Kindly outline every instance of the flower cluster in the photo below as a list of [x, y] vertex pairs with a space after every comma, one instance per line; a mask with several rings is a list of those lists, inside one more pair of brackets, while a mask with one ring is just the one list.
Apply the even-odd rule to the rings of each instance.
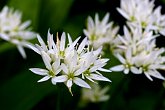
[[[30, 69], [33, 73], [44, 76], [43, 78], [38, 81], [39, 82], [45, 81], [51, 78], [51, 82], [55, 85], [62, 82], [65, 83], [71, 93], [71, 88], [73, 84], [73, 83], [79, 86], [86, 88], [91, 88], [90, 85], [84, 80], [88, 80], [92, 82], [95, 82], [95, 80], [106, 81], [110, 82], [110, 80], [102, 75], [99, 71], [107, 72], [111, 71], [103, 68], [106, 64], [109, 59], [103, 58], [100, 57], [100, 55], [102, 48], [98, 48], [97, 50], [90, 50], [89, 47], [87, 38], [84, 38], [80, 44], [78, 46], [79, 37], [74, 41], [73, 42], [69, 34], [68, 33], [67, 35], [63, 32], [59, 41], [58, 34], [57, 35], [56, 39], [57, 37], [56, 44], [53, 39], [53, 35], [48, 32], [47, 40], [47, 44], [45, 44], [41, 37], [38, 35], [37, 37], [40, 44], [41, 45], [35, 44], [37, 45], [29, 45], [29, 47], [39, 54], [40, 54], [46, 67], [46, 69], [36, 68], [32, 68]], [[68, 38], [68, 43], [66, 43], [66, 35]]]
[[108, 12], [103, 19], [104, 20], [100, 21], [99, 18], [98, 14], [95, 15], [95, 20], [93, 20], [89, 15], [87, 22], [87, 29], [84, 29], [84, 34], [89, 38], [90, 44], [91, 45], [95, 48], [97, 48], [103, 45], [111, 43], [111, 47], [114, 43], [115, 45], [115, 38], [117, 33], [119, 29], [119, 27], [118, 26], [114, 27], [114, 23], [112, 22], [108, 23], [109, 17], [110, 16]]
[[155, 8], [154, 1], [155, 0], [125, 0], [121, 0], [121, 4], [119, 9], [118, 7], [117, 9], [123, 16], [124, 17], [128, 20], [128, 23], [130, 23], [136, 27], [136, 26], [140, 24], [143, 28], [147, 28], [156, 32], [157, 34], [158, 32], [161, 33], [163, 35], [165, 35], [165, 15], [162, 15], [161, 12], [161, 6]]
[[[144, 73], [150, 80], [153, 80], [151, 76], [164, 80], [165, 79], [159, 72], [159, 70], [165, 70], [165, 56], [161, 55], [165, 52], [165, 48], [157, 48], [156, 45], [156, 39], [159, 35], [159, 33], [163, 35], [165, 35], [165, 15], [161, 15], [161, 8], [160, 6], [156, 8], [155, 9], [154, 2], [155, 1], [145, 0], [121, 0], [121, 7], [117, 9], [121, 15], [127, 19], [127, 22], [123, 29], [124, 35], [122, 35], [118, 34], [118, 27], [117, 27], [113, 29], [111, 23], [108, 23], [109, 15], [108, 13], [101, 22], [98, 20], [98, 16], [96, 13], [95, 20], [95, 24], [91, 17], [88, 18], [88, 25], [86, 30], [84, 30], [85, 35], [89, 38], [90, 42], [92, 42], [91, 45], [97, 46], [104, 45], [104, 43], [106, 43], [110, 45], [111, 50], [114, 55], [122, 64], [110, 68], [110, 70], [115, 71], [123, 71], [127, 75], [130, 71], [135, 74], [140, 74]], [[104, 41], [106, 42], [101, 42]]]
[[159, 70], [165, 70], [165, 66], [164, 61], [165, 63], [165, 57], [161, 55], [165, 52], [165, 49], [163, 48], [157, 48], [155, 43], [155, 39], [156, 35], [153, 35], [153, 31], [146, 30], [142, 31], [144, 30], [140, 27], [137, 27], [135, 28], [130, 25], [127, 26], [130, 28], [124, 27], [124, 34], [123, 36], [119, 35], [118, 38], [120, 39], [121, 43], [121, 45], [118, 45], [118, 48], [121, 49], [120, 54], [119, 52], [117, 53], [116, 51], [115, 55], [119, 60], [122, 64], [111, 68], [112, 71], [122, 71], [126, 74], [130, 73], [128, 72], [130, 71], [135, 74], [140, 74], [144, 73], [151, 81], [154, 80], [150, 77], [152, 76], [161, 79], [165, 79], [158, 71]]
[[109, 89], [109, 86], [107, 86], [103, 88], [98, 84], [93, 83], [92, 85], [91, 85], [93, 89], [89, 89], [83, 88], [82, 90], [82, 94], [81, 98], [82, 104], [89, 102], [93, 102], [94, 103], [107, 101], [110, 97], [107, 93]]
[[30, 21], [27, 21], [23, 23], [21, 23], [21, 13], [18, 11], [14, 11], [14, 10], [9, 8], [6, 6], [5, 6], [0, 13], [0, 38], [1, 38], [12, 43], [16, 45], [19, 51], [23, 57], [24, 58], [26, 58], [26, 55], [24, 50], [23, 47], [27, 47], [27, 44], [29, 44], [28, 40], [34, 39], [35, 37], [35, 33], [31, 31], [29, 30], [31, 29], [28, 29], [29, 24], [30, 26]]

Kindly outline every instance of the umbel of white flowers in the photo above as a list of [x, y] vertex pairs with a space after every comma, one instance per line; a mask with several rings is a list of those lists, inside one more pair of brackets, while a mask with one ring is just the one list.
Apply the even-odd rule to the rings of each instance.
[[[73, 84], [73, 83], [81, 87], [87, 88], [91, 88], [89, 84], [85, 81], [88, 80], [94, 83], [96, 81], [94, 80], [106, 81], [110, 82], [110, 80], [102, 75], [99, 71], [107, 72], [111, 71], [103, 68], [106, 64], [109, 59], [105, 58], [101, 58], [100, 54], [102, 49], [101, 46], [99, 49], [95, 50], [90, 50], [89, 47], [87, 38], [84, 38], [81, 43], [77, 45], [80, 38], [79, 36], [75, 41], [73, 41], [68, 33], [67, 35], [63, 32], [59, 41], [58, 35], [58, 33], [56, 37], [57, 39], [56, 44], [53, 39], [53, 35], [51, 35], [48, 31], [47, 40], [47, 44], [45, 44], [41, 37], [38, 34], [37, 37], [40, 44], [41, 45], [35, 44], [37, 45], [30, 45], [28, 46], [36, 52], [36, 53], [40, 54], [46, 67], [46, 69], [38, 68], [30, 68], [31, 71], [36, 74], [44, 76], [43, 78], [38, 81], [38, 82], [42, 82], [51, 79], [52, 84], [56, 85], [58, 83], [65, 83], [71, 93], [71, 88]], [[68, 38], [68, 42], [66, 45], [66, 35]]]
[[26, 55], [23, 47], [27, 47], [27, 44], [29, 44], [28, 40], [30, 40], [36, 38], [36, 36], [34, 32], [30, 31], [31, 30], [27, 27], [30, 25], [30, 21], [27, 21], [23, 23], [21, 21], [22, 13], [16, 10], [15, 12], [11, 7], [11, 9], [6, 6], [5, 6], [0, 13], [0, 38], [1, 38], [11, 43], [16, 45], [19, 51], [23, 58], [26, 58]]
[[165, 15], [162, 15], [161, 12], [161, 6], [159, 6], [155, 8], [154, 1], [155, 0], [121, 0], [120, 8], [117, 8], [117, 9], [123, 17], [127, 19], [128, 21], [126, 22], [130, 23], [136, 27], [136, 26], [140, 24], [143, 28], [147, 28], [156, 32], [157, 33], [162, 33], [160, 34], [165, 35]]
[[[151, 81], [153, 80], [151, 76], [164, 80], [165, 79], [159, 72], [159, 70], [165, 70], [165, 56], [161, 55], [165, 52], [165, 48], [158, 48], [156, 47], [155, 38], [160, 35], [158, 33], [165, 35], [165, 15], [161, 15], [161, 7], [154, 9], [154, 1], [144, 0], [121, 0], [121, 7], [116, 9], [127, 19], [126, 27], [125, 25], [124, 28], [124, 35], [117, 35], [117, 31], [113, 31], [117, 29], [110, 28], [110, 24], [108, 23], [109, 15], [108, 13], [105, 17], [104, 17], [102, 21], [99, 21], [98, 16], [96, 13], [95, 20], [95, 24], [91, 17], [88, 18], [87, 29], [84, 30], [84, 34], [88, 37], [91, 43], [90, 44], [95, 47], [102, 45], [103, 46], [108, 43], [110, 45], [112, 52], [116, 57], [123, 64], [110, 68], [113, 71], [123, 71], [127, 75], [130, 71], [135, 74], [140, 74], [144, 73]], [[113, 35], [109, 33], [109, 32], [113, 33]], [[101, 42], [105, 40], [106, 42]], [[94, 37], [95, 39], [92, 38]]]
[[95, 14], [95, 18], [93, 21], [92, 17], [89, 16], [87, 22], [87, 29], [84, 29], [84, 33], [89, 39], [90, 45], [91, 45], [95, 48], [97, 49], [99, 47], [111, 43], [111, 47], [113, 47], [113, 45], [117, 42], [115, 38], [116, 38], [116, 34], [118, 33], [119, 28], [118, 26], [114, 26], [114, 22], [112, 22], [112, 21], [108, 23], [109, 18], [110, 14], [108, 12], [103, 19], [104, 20], [100, 21], [99, 18], [98, 14]]
[[161, 15], [161, 7], [154, 9], [154, 1], [144, 0], [122, 0], [121, 3], [121, 7], [116, 9], [128, 20], [127, 23], [127, 27], [125, 26], [123, 32], [124, 30], [124, 35], [118, 35], [117, 39], [118, 38], [120, 42], [116, 47], [121, 51], [119, 52], [115, 52], [115, 55], [119, 60], [122, 64], [111, 68], [111, 70], [116, 71], [122, 71], [126, 74], [130, 73], [128, 72], [130, 71], [135, 74], [140, 74], [144, 73], [148, 79], [149, 78], [152, 82], [152, 77], [158, 78], [164, 80], [165, 80], [165, 78], [160, 74], [158, 70], [165, 70], [165, 56], [162, 55], [165, 51], [165, 49], [156, 47], [155, 39], [158, 35], [159, 36], [158, 32], [162, 34], [163, 35], [165, 35], [165, 15]]
[[116, 59], [117, 57], [122, 64], [111, 68], [112, 71], [122, 71], [126, 74], [130, 73], [128, 72], [130, 71], [135, 74], [140, 74], [144, 73], [151, 81], [154, 80], [150, 77], [152, 76], [163, 80], [165, 79], [158, 71], [159, 70], [165, 70], [165, 56], [161, 55], [165, 52], [165, 49], [163, 48], [157, 48], [155, 43], [155, 39], [156, 35], [153, 35], [153, 31], [145, 30], [143, 31], [142, 27], [141, 26], [137, 27], [133, 27], [130, 25], [127, 26], [130, 28], [124, 27], [124, 34], [123, 36], [119, 35], [118, 38], [120, 39], [121, 43], [120, 45], [117, 45], [120, 50], [121, 50], [120, 53], [118, 52], [115, 53]]

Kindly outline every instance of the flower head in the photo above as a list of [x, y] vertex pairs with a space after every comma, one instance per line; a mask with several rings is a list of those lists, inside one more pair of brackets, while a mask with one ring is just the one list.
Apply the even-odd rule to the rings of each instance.
[[109, 17], [110, 16], [108, 12], [103, 19], [103, 20], [100, 21], [99, 18], [98, 14], [95, 15], [95, 19], [94, 20], [90, 17], [88, 17], [87, 25], [87, 29], [84, 29], [84, 33], [89, 39], [90, 43], [94, 48], [98, 48], [103, 45], [106, 44], [110, 44], [108, 43], [113, 41], [111, 40], [114, 40], [119, 29], [119, 27], [114, 27], [113, 22], [108, 23]]
[[117, 58], [123, 64], [115, 66], [110, 69], [113, 71], [122, 71], [126, 74], [130, 73], [128, 72], [130, 71], [135, 74], [140, 74], [144, 73], [151, 81], [154, 80], [150, 77], [152, 76], [163, 80], [165, 79], [158, 71], [159, 70], [165, 70], [165, 66], [164, 61], [165, 63], [165, 57], [161, 55], [165, 52], [164, 48], [157, 48], [155, 43], [155, 39], [157, 35], [153, 35], [153, 32], [149, 30], [143, 30], [142, 27], [132, 27], [131, 25], [127, 25], [129, 26], [129, 29], [125, 27], [124, 28], [124, 35], [122, 36], [119, 35], [118, 38], [119, 38], [121, 42], [120, 45], [117, 46], [120, 51], [120, 54], [119, 52], [115, 52], [116, 59]]
[[23, 23], [21, 22], [21, 18], [22, 16], [20, 12], [18, 11], [13, 11], [15, 10], [8, 8], [10, 7], [5, 6], [0, 13], [0, 38], [1, 38], [16, 45], [19, 51], [23, 57], [24, 58], [26, 58], [26, 55], [24, 50], [23, 47], [27, 47], [27, 44], [29, 44], [28, 40], [34, 39], [35, 37], [35, 33], [31, 31], [29, 30], [31, 29], [28, 29], [29, 24], [30, 26], [30, 21], [27, 21]]
[[155, 9], [154, 0], [125, 0], [121, 0], [120, 8], [117, 8], [117, 9], [121, 15], [127, 19], [129, 23], [130, 23], [136, 27], [137, 25], [141, 25], [143, 28], [147, 28], [156, 32], [157, 34], [158, 32], [161, 33], [163, 35], [165, 35], [165, 15], [162, 15], [161, 12], [161, 6], [160, 6], [156, 8]]
[[[79, 45], [78, 46], [78, 42], [80, 38], [81, 37], [78, 38], [74, 41], [72, 41], [71, 37], [68, 33], [67, 35], [63, 32], [60, 39], [58, 37], [58, 33], [57, 35], [57, 39], [56, 43], [54, 42], [53, 37], [48, 30], [47, 43], [46, 45], [45, 43], [39, 35], [37, 37], [40, 44], [41, 45], [35, 44], [37, 45], [28, 45], [29, 47], [37, 53], [41, 55], [42, 58], [45, 65], [46, 69], [34, 68], [29, 69], [36, 74], [44, 76], [45, 77], [38, 81], [39, 82], [45, 81], [51, 78], [51, 80], [54, 85], [58, 83], [65, 83], [72, 95], [71, 87], [75, 84], [81, 87], [87, 88], [91, 88], [84, 77], [85, 74], [86, 76], [86, 72], [88, 72], [88, 74], [92, 74], [86, 79], [91, 79], [91, 81], [95, 80], [110, 81], [109, 79], [105, 77], [100, 73], [97, 71], [111, 72], [108, 70], [103, 68], [106, 64], [108, 60], [109, 59], [102, 59], [99, 55], [101, 52], [101, 48], [95, 51], [91, 50], [90, 52], [88, 41], [85, 37]], [[68, 38], [68, 45], [66, 42], [66, 35]], [[88, 59], [89, 60], [91, 61], [89, 63]], [[89, 59], [91, 58], [92, 60]]]

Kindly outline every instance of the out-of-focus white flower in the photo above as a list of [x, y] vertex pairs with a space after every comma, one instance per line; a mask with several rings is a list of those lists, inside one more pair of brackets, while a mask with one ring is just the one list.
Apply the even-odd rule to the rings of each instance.
[[165, 52], [164, 48], [156, 48], [155, 37], [156, 39], [157, 35], [153, 35], [153, 31], [146, 29], [145, 31], [141, 26], [135, 27], [131, 26], [133, 25], [129, 25], [128, 24], [129, 28], [124, 27], [124, 35], [122, 36], [118, 35], [118, 39], [119, 39], [121, 43], [117, 46], [120, 51], [120, 54], [119, 52], [115, 52], [115, 55], [116, 57], [122, 64], [115, 66], [110, 69], [113, 71], [122, 71], [126, 74], [130, 73], [128, 72], [130, 71], [135, 74], [140, 74], [144, 73], [151, 81], [154, 80], [150, 77], [152, 76], [163, 80], [165, 79], [158, 71], [159, 70], [165, 70], [165, 57], [161, 55]]
[[125, 17], [128, 21], [130, 23], [136, 27], [137, 25], [141, 25], [144, 28], [148, 28], [149, 30], [153, 30], [157, 33], [158, 32], [164, 35], [165, 35], [165, 15], [162, 15], [161, 12], [161, 6], [160, 6], [155, 9], [154, 0], [125, 0], [121, 0], [120, 8], [117, 8], [117, 9], [123, 17]]
[[110, 69], [113, 71], [122, 71], [126, 74], [130, 73], [128, 72], [130, 71], [135, 74], [139, 74], [143, 72], [135, 66], [135, 64], [136, 60], [134, 59], [132, 55], [131, 48], [130, 48], [128, 49], [127, 49], [124, 55], [124, 57], [119, 54], [118, 54], [115, 56], [119, 59], [118, 60], [123, 64], [115, 66]]
[[98, 14], [95, 15], [95, 19], [93, 21], [92, 17], [88, 17], [87, 25], [87, 29], [84, 29], [84, 33], [89, 39], [91, 45], [95, 48], [97, 48], [105, 44], [110, 44], [108, 43], [113, 41], [111, 40], [114, 40], [119, 29], [120, 28], [116, 26], [115, 28], [113, 24], [113, 22], [108, 23], [109, 17], [110, 16], [108, 12], [103, 19], [104, 20], [100, 21], [99, 18]]
[[106, 95], [107, 91], [108, 93], [109, 87], [107, 87], [101, 88], [99, 84], [97, 84], [93, 83], [91, 86], [92, 89], [88, 89], [84, 88], [82, 90], [81, 98], [81, 102], [84, 103], [90, 102], [95, 103], [107, 101], [110, 97], [107, 93]]
[[64, 33], [63, 32], [59, 41], [58, 34], [57, 35], [57, 39], [56, 43], [54, 42], [53, 37], [48, 30], [47, 43], [46, 45], [45, 43], [39, 35], [37, 37], [40, 44], [41, 45], [35, 44], [37, 45], [28, 45], [29, 47], [30, 48], [40, 55], [41, 55], [43, 60], [46, 67], [46, 69], [34, 68], [29, 69], [36, 74], [44, 76], [46, 76], [37, 82], [40, 82], [45, 81], [51, 78], [52, 83], [54, 84], [61, 83], [65, 83], [72, 95], [72, 93], [71, 88], [73, 84], [75, 84], [81, 87], [87, 88], [91, 88], [85, 80], [87, 80], [81, 76], [85, 76], [88, 70], [88, 74], [90, 74], [88, 79], [97, 80], [105, 81], [109, 81], [110, 83], [110, 80], [102, 75], [99, 71], [110, 72], [109, 70], [103, 68], [106, 64], [108, 60], [109, 59], [101, 59], [100, 55], [102, 47], [94, 51], [89, 49], [89, 44], [87, 38], [84, 38], [80, 44], [78, 46], [78, 42], [80, 38], [80, 37], [73, 41], [72, 40], [69, 34], [67, 35], [68, 39], [68, 44], [66, 44], [66, 34]]
[[26, 58], [26, 55], [24, 50], [23, 47], [27, 47], [27, 44], [29, 44], [28, 40], [34, 39], [36, 37], [34, 32], [33, 32], [28, 28], [30, 24], [30, 21], [27, 21], [23, 23], [21, 22], [21, 18], [22, 16], [20, 12], [18, 11], [14, 11], [14, 10], [9, 8], [6, 6], [5, 6], [0, 13], [0, 38], [1, 38], [12, 43], [16, 45], [20, 53], [23, 57], [24, 58]]

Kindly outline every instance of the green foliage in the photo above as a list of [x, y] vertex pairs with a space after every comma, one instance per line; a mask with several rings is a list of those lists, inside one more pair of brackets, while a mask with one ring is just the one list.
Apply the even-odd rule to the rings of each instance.
[[[17, 62], [24, 59], [17, 58], [22, 56], [11, 54], [11, 61], [7, 62], [1, 62], [2, 65], [7, 65], [4, 69], [3, 67], [1, 72], [3, 81], [0, 85], [0, 110], [31, 110], [39, 104], [42, 104], [41, 101], [44, 101], [46, 97], [51, 96], [55, 102], [52, 108], [62, 110], [66, 109], [79, 110], [84, 109], [107, 110], [165, 110], [165, 101], [164, 97], [165, 89], [161, 86], [162, 82], [157, 81], [157, 83], [148, 81], [148, 79], [143, 78], [143, 75], [135, 76], [130, 75], [126, 75], [119, 73], [114, 72], [106, 74], [103, 74], [107, 77], [112, 80], [112, 83], [104, 84], [110, 86], [110, 90], [109, 93], [111, 97], [106, 103], [90, 104], [86, 108], [81, 108], [77, 107], [80, 96], [80, 88], [72, 88], [77, 91], [73, 97], [68, 93], [67, 89], [65, 90], [59, 91], [55, 85], [52, 85], [50, 81], [45, 82], [41, 83], [36, 82], [41, 78], [36, 75], [30, 72], [27, 67], [26, 69], [21, 69], [22, 65], [27, 65], [22, 62], [17, 64]], [[23, 21], [30, 20], [32, 21], [32, 29], [46, 38], [46, 35], [49, 28], [51, 32], [55, 35], [57, 31], [65, 31], [69, 33], [75, 38], [79, 36], [83, 36], [83, 30], [87, 16], [88, 16], [90, 12], [93, 16], [95, 12], [102, 12], [106, 13], [110, 8], [107, 4], [109, 0], [90, 0], [92, 1], [86, 0], [81, 1], [77, 0], [15, 0], [8, 0], [5, 5], [12, 7], [21, 11], [23, 15]], [[8, 51], [7, 54], [12, 50], [14, 46], [7, 43], [2, 44], [0, 40], [0, 60], [4, 61], [7, 57], [1, 53]], [[108, 68], [119, 63], [108, 50], [104, 57], [111, 58], [106, 68]], [[35, 56], [33, 51], [27, 51], [28, 57], [29, 62], [31, 63], [39, 57], [41, 57], [37, 55]], [[120, 21], [117, 14], [112, 10], [111, 14], [113, 19], [116, 21]], [[17, 74], [12, 72], [17, 68], [21, 68], [20, 69]], [[111, 4], [115, 4], [117, 0], [112, 0]], [[38, 64], [28, 64], [30, 65], [34, 65], [34, 67], [38, 67]], [[12, 66], [8, 66], [7, 63], [13, 63]], [[58, 97], [53, 97], [52, 95], [57, 94]], [[64, 89], [64, 86], [60, 86], [60, 88]], [[160, 0], [164, 2], [165, 0]], [[5, 72], [7, 70], [10, 72]], [[44, 108], [45, 110], [48, 108]]]

